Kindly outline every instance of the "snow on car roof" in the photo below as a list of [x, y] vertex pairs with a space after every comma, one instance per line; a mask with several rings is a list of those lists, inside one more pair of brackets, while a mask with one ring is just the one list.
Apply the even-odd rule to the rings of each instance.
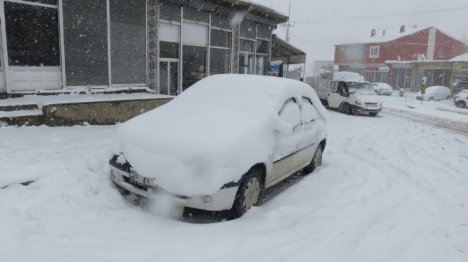
[[117, 132], [119, 144], [117, 150], [124, 153], [125, 157], [138, 173], [146, 177], [156, 178], [157, 184], [172, 193], [186, 196], [210, 194], [215, 192], [227, 183], [236, 181], [255, 164], [268, 162], [266, 158], [272, 153], [275, 142], [274, 130], [281, 130], [282, 126], [278, 114], [284, 102], [292, 97], [300, 100], [302, 96], [307, 96], [312, 100], [320, 116], [325, 120], [325, 111], [313, 89], [306, 84], [298, 81], [280, 78], [249, 75], [216, 75], [204, 79], [192, 86], [166, 105], [139, 116], [122, 125]]

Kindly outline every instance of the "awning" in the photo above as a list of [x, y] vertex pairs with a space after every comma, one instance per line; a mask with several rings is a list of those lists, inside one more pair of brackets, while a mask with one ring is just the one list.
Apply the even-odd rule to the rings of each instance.
[[272, 42], [272, 61], [277, 61], [279, 60], [286, 64], [302, 64], [306, 62], [306, 53], [295, 47], [283, 40], [279, 38], [275, 35], [273, 35]]

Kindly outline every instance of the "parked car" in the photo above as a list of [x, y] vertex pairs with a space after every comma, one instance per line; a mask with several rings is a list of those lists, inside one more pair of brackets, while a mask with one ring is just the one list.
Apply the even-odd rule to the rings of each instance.
[[375, 91], [378, 95], [384, 95], [391, 96], [393, 92], [393, 89], [389, 84], [380, 82], [376, 82], [371, 84]]
[[118, 128], [115, 153], [110, 160], [110, 180], [123, 192], [138, 197], [158, 199], [161, 193], [166, 195], [179, 206], [211, 211], [231, 210], [235, 217], [239, 217], [259, 202], [259, 197], [264, 189], [269, 188], [293, 174], [301, 171], [309, 173], [322, 164], [322, 155], [326, 145], [326, 111], [321, 104], [314, 90], [304, 83], [289, 79], [247, 75], [217, 75], [204, 78], [167, 104], [130, 120]]
[[454, 98], [454, 102], [458, 107], [462, 108], [466, 108], [468, 104], [468, 89], [467, 89], [460, 91]]
[[444, 86], [433, 86], [426, 88], [426, 90], [424, 95], [419, 92], [417, 96], [417, 100], [436, 101], [444, 100], [450, 98], [451, 94], [451, 92], [449, 88]]

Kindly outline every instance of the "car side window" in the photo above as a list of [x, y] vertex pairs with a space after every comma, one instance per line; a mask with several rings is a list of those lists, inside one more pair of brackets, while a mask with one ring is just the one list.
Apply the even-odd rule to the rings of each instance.
[[332, 93], [337, 93], [338, 89], [337, 91], [338, 87], [338, 83], [336, 82], [331, 82], [331, 86], [330, 91]]
[[284, 104], [282, 108], [278, 114], [281, 119], [286, 122], [290, 124], [295, 128], [299, 126], [300, 125], [301, 117], [301, 112], [299, 106], [294, 98], [289, 98]]
[[302, 105], [301, 110], [302, 108], [302, 115], [301, 113], [302, 118], [302, 122], [305, 124], [308, 124], [314, 122], [317, 118], [318, 115], [317, 112], [310, 99], [306, 97], [303, 97], [302, 100]]

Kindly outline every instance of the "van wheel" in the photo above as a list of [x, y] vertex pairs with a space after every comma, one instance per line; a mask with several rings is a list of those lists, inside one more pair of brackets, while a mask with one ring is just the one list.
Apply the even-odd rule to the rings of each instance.
[[251, 207], [258, 204], [263, 187], [260, 170], [256, 169], [252, 169], [243, 177], [235, 198], [235, 200], [231, 211], [232, 211], [234, 218], [238, 218], [245, 214]]
[[307, 175], [311, 173], [318, 167], [322, 165], [322, 161], [323, 149], [322, 145], [319, 145], [309, 165], [305, 167], [302, 171], [303, 175]]
[[353, 113], [351, 106], [347, 103], [343, 103], [341, 106], [340, 110], [342, 111], [340, 112], [350, 115]]
[[457, 106], [461, 108], [465, 108], [466, 107], [466, 103], [463, 101], [459, 101], [457, 104]]

